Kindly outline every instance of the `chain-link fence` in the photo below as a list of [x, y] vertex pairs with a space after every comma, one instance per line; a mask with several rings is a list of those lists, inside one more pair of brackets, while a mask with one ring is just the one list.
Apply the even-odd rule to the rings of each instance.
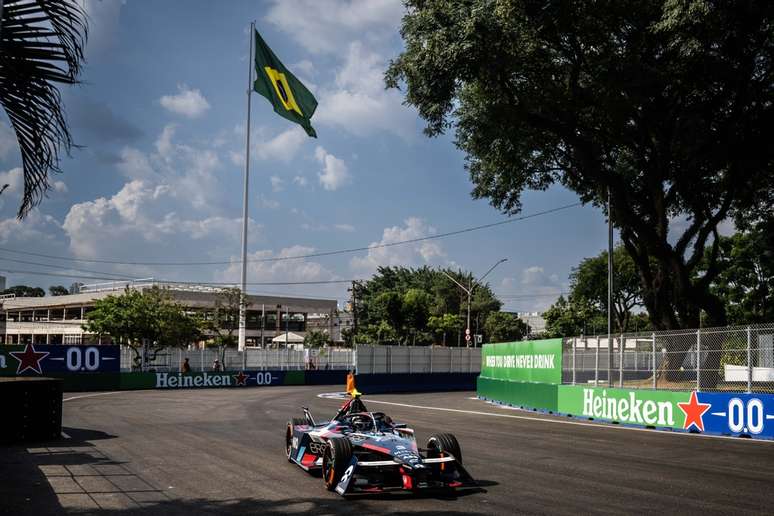
[[774, 392], [774, 324], [738, 327], [729, 327], [613, 335], [589, 336], [566, 338], [563, 343], [563, 383], [600, 385], [616, 387], [739, 392]]
[[[121, 346], [121, 371], [157, 371], [162, 372], [181, 371], [187, 358], [191, 371], [214, 371], [218, 366], [222, 370], [300, 370], [319, 369], [323, 370], [350, 369], [354, 366], [354, 350], [341, 348], [309, 349], [298, 350], [294, 349], [270, 349], [248, 348], [243, 352], [232, 349], [219, 350], [215, 348], [192, 349], [166, 348], [155, 350], [146, 350], [143, 356], [142, 348], [133, 349], [127, 346]], [[217, 366], [214, 360], [218, 360]]]

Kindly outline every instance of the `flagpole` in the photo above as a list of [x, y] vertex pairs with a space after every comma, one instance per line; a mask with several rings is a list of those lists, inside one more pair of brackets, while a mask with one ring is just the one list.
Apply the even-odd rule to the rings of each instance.
[[247, 258], [248, 220], [249, 178], [250, 159], [251, 93], [253, 87], [252, 80], [252, 73], [254, 65], [253, 60], [253, 50], [254, 44], [253, 39], [255, 31], [255, 22], [251, 22], [250, 29], [248, 60], [247, 116], [246, 133], [245, 166], [243, 200], [242, 234], [240, 296], [239, 328], [238, 335], [238, 351], [244, 351], [246, 342], [246, 292]]

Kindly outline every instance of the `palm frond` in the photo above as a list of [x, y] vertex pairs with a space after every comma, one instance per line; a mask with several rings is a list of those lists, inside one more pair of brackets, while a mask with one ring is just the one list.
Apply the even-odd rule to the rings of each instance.
[[41, 201], [49, 187], [49, 174], [59, 172], [60, 149], [68, 153], [73, 145], [57, 84], [73, 84], [77, 82], [84, 58], [84, 51], [87, 35], [86, 13], [74, 0], [11, 0], [3, 3], [0, 31], [0, 101], [15, 131], [22, 158], [24, 181], [24, 190], [17, 217], [22, 218]]

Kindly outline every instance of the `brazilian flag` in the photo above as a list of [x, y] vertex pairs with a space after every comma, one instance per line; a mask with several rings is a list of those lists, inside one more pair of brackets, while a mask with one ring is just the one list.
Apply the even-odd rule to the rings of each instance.
[[317, 137], [315, 130], [311, 125], [310, 120], [316, 109], [317, 102], [313, 95], [281, 62], [261, 37], [259, 33], [255, 30], [255, 55], [256, 77], [254, 84], [254, 90], [269, 100], [272, 104], [275, 112], [281, 116], [302, 126], [310, 137]]

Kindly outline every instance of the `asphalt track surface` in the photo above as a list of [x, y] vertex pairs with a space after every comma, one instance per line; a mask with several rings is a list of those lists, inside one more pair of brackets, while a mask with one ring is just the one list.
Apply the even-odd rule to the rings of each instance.
[[561, 417], [504, 409], [471, 398], [475, 393], [448, 393], [364, 396], [366, 404], [414, 427], [421, 443], [434, 431], [452, 432], [459, 438], [466, 467], [481, 484], [480, 489], [454, 495], [442, 492], [421, 496], [389, 494], [346, 499], [325, 490], [322, 480], [287, 462], [284, 455], [284, 432], [287, 419], [301, 415], [300, 406], [308, 406], [320, 419], [331, 416], [342, 401], [317, 397], [318, 393], [336, 390], [325, 386], [130, 392], [65, 395], [63, 423], [69, 439], [33, 448], [6, 448], [0, 463], [0, 514], [54, 514], [73, 512], [109, 514], [358, 514], [408, 513], [425, 514], [587, 514], [592, 513], [745, 514], [771, 514], [774, 506], [774, 443], [627, 429]]

